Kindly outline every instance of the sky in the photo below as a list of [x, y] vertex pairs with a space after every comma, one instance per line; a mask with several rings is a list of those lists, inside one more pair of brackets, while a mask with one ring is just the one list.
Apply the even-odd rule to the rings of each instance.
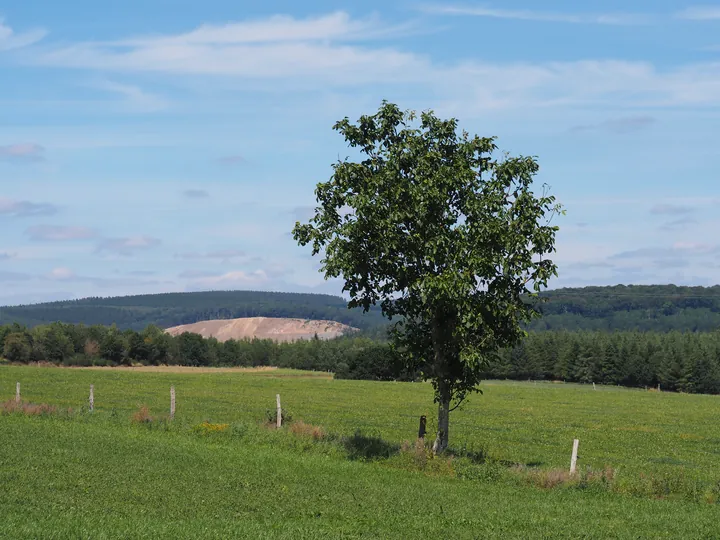
[[538, 185], [546, 183], [568, 213], [556, 220], [558, 276], [550, 287], [620, 284], [710, 285], [720, 283], [720, 5], [667, 0], [461, 3], [405, 0], [396, 2], [243, 2], [235, 0], [127, 0], [123, 2], [32, 0], [0, 3], [0, 305], [95, 296], [218, 289], [241, 289], [341, 293], [342, 283], [325, 280], [308, 248], [299, 247], [289, 234], [296, 221], [312, 215], [315, 184], [329, 180], [332, 163], [351, 152], [332, 126], [339, 119], [375, 113], [384, 98], [405, 109], [432, 110], [440, 116], [457, 118], [462, 128], [482, 136], [496, 136], [500, 150], [538, 157]]

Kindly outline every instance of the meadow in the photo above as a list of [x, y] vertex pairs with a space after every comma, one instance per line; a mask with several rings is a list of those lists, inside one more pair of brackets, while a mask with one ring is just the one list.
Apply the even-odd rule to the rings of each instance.
[[[233, 537], [276, 538], [442, 537], [465, 538], [490, 537], [664, 537], [707, 538], [720, 536], [720, 425], [720, 398], [589, 385], [487, 381], [481, 384], [484, 395], [475, 395], [451, 416], [451, 444], [457, 460], [434, 459], [413, 448], [420, 415], [427, 415], [430, 433], [435, 413], [430, 384], [334, 380], [326, 373], [277, 370], [87, 369], [0, 365], [0, 401], [14, 400], [16, 380], [21, 382], [22, 401], [59, 407], [55, 414], [32, 416], [7, 412], [0, 416], [0, 537], [22, 538], [113, 537]], [[553, 474], [568, 470], [573, 438], [580, 439], [580, 481], [552, 483]], [[266, 425], [278, 392], [292, 422], [278, 431]], [[171, 384], [176, 388], [177, 408], [174, 422], [167, 421]], [[95, 412], [86, 411], [89, 385], [95, 387]], [[144, 405], [154, 422], [132, 422]], [[612, 471], [611, 477], [589, 475], [588, 471]]]

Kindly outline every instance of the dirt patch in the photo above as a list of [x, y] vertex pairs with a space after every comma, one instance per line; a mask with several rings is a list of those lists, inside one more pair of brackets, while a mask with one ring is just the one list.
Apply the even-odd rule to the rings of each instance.
[[316, 335], [321, 339], [332, 339], [357, 329], [334, 321], [284, 318], [252, 317], [247, 318], [210, 320], [168, 328], [166, 332], [175, 336], [187, 332], [199, 334], [206, 338], [213, 337], [222, 342], [232, 339], [239, 340], [256, 338], [284, 342], [313, 339]]
[[252, 373], [259, 372], [268, 372], [277, 370], [279, 368], [270, 366], [248, 367], [202, 367], [180, 366], [135, 366], [131, 367], [125, 366], [110, 367], [106, 366], [93, 366], [89, 367], [72, 367], [68, 369], [83, 369], [103, 371], [126, 371], [156, 373], [214, 373], [237, 372], [248, 372]]

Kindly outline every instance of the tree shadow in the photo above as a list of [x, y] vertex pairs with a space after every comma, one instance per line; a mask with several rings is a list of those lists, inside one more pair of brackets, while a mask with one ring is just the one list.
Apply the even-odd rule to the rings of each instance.
[[400, 445], [390, 443], [379, 437], [369, 436], [364, 435], [358, 430], [351, 436], [343, 439], [343, 444], [350, 460], [356, 460], [369, 461], [377, 459], [386, 459], [400, 452]]

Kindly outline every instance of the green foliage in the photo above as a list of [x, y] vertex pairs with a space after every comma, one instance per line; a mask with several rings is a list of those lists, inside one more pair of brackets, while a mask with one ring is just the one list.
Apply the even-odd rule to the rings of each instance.
[[[538, 197], [533, 191], [533, 179], [539, 168], [534, 158], [505, 156], [501, 161], [492, 157], [497, 148], [493, 139], [458, 133], [457, 119], [441, 120], [431, 112], [422, 112], [417, 126], [415, 112], [402, 112], [396, 105], [384, 102], [375, 116], [362, 116], [355, 125], [346, 118], [333, 127], [343, 135], [349, 146], [362, 152], [363, 161], [344, 160], [334, 164], [332, 179], [316, 186], [317, 210], [308, 224], [297, 223], [292, 234], [301, 246], [311, 245], [313, 256], [323, 252], [322, 269], [327, 279], [341, 277], [350, 296], [349, 307], [367, 310], [378, 304], [387, 318], [402, 317], [393, 328], [394, 343], [407, 359], [407, 369], [433, 382], [441, 416], [446, 417], [452, 398], [462, 402], [466, 394], [475, 390], [487, 361], [500, 348], [516, 344], [523, 335], [523, 326], [536, 312], [524, 296], [537, 294], [556, 273], [556, 265], [546, 257], [554, 251], [556, 227], [549, 222], [560, 209], [544, 189]], [[447, 427], [443, 424], [438, 435], [441, 449], [447, 445]]]
[[29, 339], [26, 333], [22, 332], [11, 332], [6, 334], [4, 341], [3, 354], [5, 358], [12, 362], [18, 362], [22, 363], [27, 362], [30, 360], [32, 352], [32, 347]]
[[673, 330], [684, 331], [712, 331], [720, 328], [720, 286], [706, 287], [681, 287], [673, 285], [618, 285], [607, 287], [567, 288], [545, 291], [540, 295], [548, 300], [538, 306], [543, 316], [529, 324], [529, 330], [627, 330], [665, 332]]

